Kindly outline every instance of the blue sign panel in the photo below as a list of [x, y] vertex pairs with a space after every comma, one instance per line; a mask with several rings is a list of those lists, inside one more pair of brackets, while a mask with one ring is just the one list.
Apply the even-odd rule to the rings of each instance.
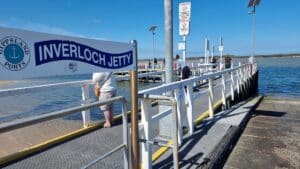
[[133, 55], [132, 51], [121, 53], [109, 53], [98, 50], [83, 44], [77, 43], [73, 41], [61, 40], [50, 40], [38, 42], [34, 44], [35, 56], [36, 66], [41, 65], [49, 62], [53, 62], [63, 60], [69, 60], [78, 61], [90, 64], [95, 66], [112, 69], [121, 68], [131, 65], [133, 62]]

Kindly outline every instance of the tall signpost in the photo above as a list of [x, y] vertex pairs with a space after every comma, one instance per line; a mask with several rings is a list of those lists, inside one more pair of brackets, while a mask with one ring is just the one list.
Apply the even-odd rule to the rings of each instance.
[[181, 46], [182, 47], [178, 49], [181, 50], [183, 51], [183, 58], [184, 66], [186, 63], [186, 36], [189, 35], [189, 26], [190, 22], [191, 6], [191, 2], [184, 2], [179, 4], [179, 35], [183, 36], [183, 42], [178, 46]]

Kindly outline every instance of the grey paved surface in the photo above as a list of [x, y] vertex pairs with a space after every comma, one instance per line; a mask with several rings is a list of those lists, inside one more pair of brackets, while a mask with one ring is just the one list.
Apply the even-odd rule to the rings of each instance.
[[[10, 165], [4, 168], [17, 169], [23, 168], [30, 169], [69, 169], [79, 168], [83, 166], [93, 160], [109, 151], [113, 148], [121, 144], [121, 140], [122, 136], [120, 132], [121, 127], [122, 126], [118, 125], [111, 128], [98, 130], [86, 135], [82, 136], [78, 138], [64, 143], [59, 145], [40, 153], [27, 158], [23, 160]], [[117, 153], [110, 157], [96, 164], [92, 168], [123, 168], [123, 159], [122, 152], [118, 151]]]
[[254, 115], [248, 123], [246, 128], [228, 159], [224, 167], [228, 169], [255, 169], [262, 168], [266, 169], [281, 168], [289, 168], [300, 169], [300, 100], [276, 100], [266, 98], [256, 110]]

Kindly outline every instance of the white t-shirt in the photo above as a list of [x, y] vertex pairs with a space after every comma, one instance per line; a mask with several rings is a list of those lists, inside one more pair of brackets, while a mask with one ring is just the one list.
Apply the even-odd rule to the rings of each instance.
[[183, 59], [178, 59], [177, 64], [178, 67], [176, 68], [183, 68], [184, 67], [184, 63]]
[[93, 77], [92, 79], [93, 83], [97, 83], [100, 87], [100, 92], [104, 92], [115, 91], [115, 81], [113, 73], [109, 72], [96, 72], [98, 73], [93, 73]]

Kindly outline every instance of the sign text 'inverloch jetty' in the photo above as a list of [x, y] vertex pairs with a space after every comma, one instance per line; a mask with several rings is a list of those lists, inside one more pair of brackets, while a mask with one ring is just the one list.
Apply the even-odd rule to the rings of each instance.
[[38, 42], [34, 44], [36, 65], [41, 65], [49, 62], [53, 62], [63, 60], [71, 60], [78, 61], [90, 64], [101, 67], [110, 68], [120, 68], [125, 67], [133, 63], [132, 51], [121, 53], [116, 54], [104, 52], [93, 48], [73, 41], [61, 40], [50, 40], [46, 41]]

